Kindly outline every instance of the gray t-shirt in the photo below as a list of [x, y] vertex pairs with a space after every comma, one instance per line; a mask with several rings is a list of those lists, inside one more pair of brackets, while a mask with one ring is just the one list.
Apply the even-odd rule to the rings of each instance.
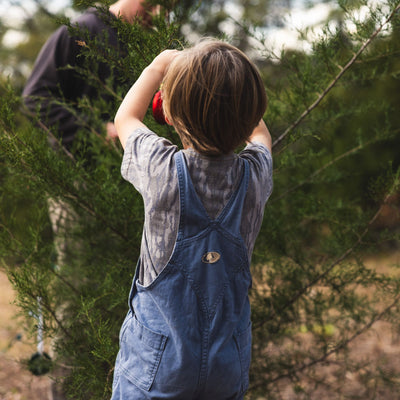
[[[122, 177], [134, 185], [143, 198], [145, 211], [145, 216], [141, 248], [141, 269], [139, 273], [139, 282], [145, 286], [149, 285], [158, 275], [166, 265], [173, 251], [179, 225], [180, 209], [178, 183], [174, 155], [179, 149], [169, 141], [148, 129], [141, 128], [134, 131], [127, 141], [121, 168]], [[250, 143], [241, 153], [210, 157], [202, 155], [191, 149], [183, 150], [189, 172], [197, 194], [203, 203], [205, 209], [211, 218], [216, 218], [227, 202], [239, 183], [244, 167], [244, 159], [249, 160], [250, 176], [248, 189], [244, 204], [240, 231], [248, 251], [249, 263], [257, 235], [261, 226], [265, 204], [272, 191], [272, 158], [270, 152], [264, 145], [257, 143]]]

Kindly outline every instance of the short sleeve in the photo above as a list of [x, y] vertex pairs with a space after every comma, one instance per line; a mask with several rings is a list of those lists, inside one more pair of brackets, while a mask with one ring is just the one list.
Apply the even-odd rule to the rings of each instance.
[[260, 196], [264, 203], [267, 201], [272, 192], [273, 186], [273, 162], [271, 153], [269, 149], [263, 144], [254, 142], [247, 145], [244, 150], [240, 153], [240, 157], [244, 158], [249, 161], [251, 166], [251, 170], [254, 175], [257, 185], [261, 189]]
[[171, 168], [171, 162], [173, 155], [177, 150], [176, 146], [166, 139], [159, 136], [147, 128], [138, 128], [129, 137], [126, 143], [124, 154], [121, 167], [121, 171], [122, 177], [133, 185], [140, 194], [144, 195], [155, 181], [157, 181], [160, 175], [164, 175], [167, 169]]

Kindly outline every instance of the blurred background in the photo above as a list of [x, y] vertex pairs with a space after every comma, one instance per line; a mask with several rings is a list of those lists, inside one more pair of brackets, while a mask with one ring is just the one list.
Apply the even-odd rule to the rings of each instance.
[[[69, 22], [95, 3], [80, 1], [0, 0], [0, 99], [1, 103], [0, 206], [0, 312], [0, 399], [48, 399], [51, 379], [32, 375], [26, 365], [38, 347], [38, 296], [43, 299], [45, 349], [56, 362], [68, 370], [71, 399], [99, 399], [108, 397], [113, 364], [118, 344], [118, 334], [141, 237], [142, 209], [140, 197], [118, 176], [122, 150], [116, 144], [111, 150], [97, 137], [105, 134], [99, 121], [106, 111], [112, 116], [130, 83], [161, 49], [189, 44], [206, 35], [221, 37], [244, 50], [259, 67], [270, 99], [265, 118], [274, 139], [274, 192], [269, 202], [253, 258], [253, 361], [249, 399], [400, 399], [399, 327], [400, 205], [399, 175], [400, 153], [400, 56], [399, 3], [395, 1], [234, 0], [160, 1], [166, 11], [151, 31], [143, 33], [144, 58], [134, 43], [135, 28], [120, 27], [121, 37], [130, 45], [126, 60], [117, 60], [112, 54], [104, 56], [121, 83], [109, 104], [94, 101], [77, 105], [80, 110], [92, 115], [95, 134], [82, 124], [82, 139], [72, 162], [48, 150], [45, 134], [22, 113], [21, 94], [42, 46], [59, 25]], [[74, 244], [65, 269], [55, 269], [54, 234], [48, 217], [48, 196], [69, 202], [81, 223], [67, 234]], [[169, 127], [158, 127], [148, 114], [148, 125], [173, 141], [178, 139]], [[94, 167], [89, 177], [81, 154], [88, 149]], [[96, 47], [87, 46], [96, 60]], [[124, 198], [120, 207], [115, 206], [116, 198]]]

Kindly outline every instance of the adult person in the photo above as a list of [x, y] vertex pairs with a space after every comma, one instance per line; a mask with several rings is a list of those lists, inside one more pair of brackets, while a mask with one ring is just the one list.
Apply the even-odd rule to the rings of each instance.
[[[95, 40], [98, 46], [106, 50], [111, 47], [123, 56], [124, 52], [124, 46], [119, 40], [115, 22], [118, 17], [126, 22], [133, 23], [138, 20], [144, 27], [151, 24], [152, 15], [157, 11], [158, 7], [150, 6], [144, 0], [118, 0], [107, 9], [91, 8], [71, 22], [72, 31], [66, 26], [62, 26], [55, 31], [43, 46], [36, 60], [31, 74], [23, 91], [23, 100], [28, 112], [34, 116], [38, 115], [41, 126], [45, 128], [52, 133], [49, 137], [52, 146], [56, 147], [59, 139], [63, 147], [70, 152], [74, 152], [74, 144], [78, 131], [85, 123], [86, 117], [79, 107], [79, 103], [84, 96], [91, 100], [97, 99], [100, 95], [105, 101], [109, 99], [106, 94], [101, 93], [98, 86], [80, 74], [81, 70], [87, 68], [91, 61], [86, 55], [84, 48], [90, 40]], [[59, 200], [49, 199], [49, 215], [55, 237], [54, 243], [57, 253], [57, 263], [61, 268], [64, 263], [66, 251], [69, 244], [65, 238], [66, 231], [74, 226], [76, 217], [68, 205]], [[107, 64], [95, 61], [91, 69], [99, 84], [107, 84], [113, 72]], [[49, 400], [64, 400], [66, 397], [60, 384], [54, 381], [49, 391]], [[112, 121], [113, 115], [103, 114], [103, 118], [107, 137], [112, 138], [118, 136]], [[63, 376], [63, 372], [56, 368], [52, 375]]]
[[[99, 85], [105, 85], [109, 84], [108, 80], [113, 72], [105, 62], [99, 62], [88, 57], [87, 53], [83, 50], [89, 40], [95, 41], [100, 48], [106, 50], [112, 47], [122, 56], [124, 52], [124, 44], [120, 42], [115, 22], [118, 17], [129, 23], [139, 22], [144, 26], [151, 25], [152, 17], [160, 7], [147, 4], [147, 0], [118, 0], [107, 8], [90, 8], [84, 13], [71, 23], [72, 31], [64, 25], [57, 29], [43, 46], [36, 60], [31, 74], [23, 91], [23, 97], [24, 103], [30, 114], [34, 116], [39, 112], [38, 116], [41, 126], [47, 128], [51, 145], [56, 148], [60, 140], [63, 147], [69, 152], [73, 152], [78, 130], [84, 125], [88, 116], [80, 110], [79, 102], [85, 97], [91, 100], [98, 99], [100, 95], [108, 104], [111, 100], [110, 96], [99, 90]], [[49, 198], [49, 214], [55, 236], [55, 245], [58, 255], [57, 264], [62, 265], [65, 257], [67, 244], [63, 237], [66, 230], [74, 224], [72, 213], [67, 204]], [[108, 138], [116, 138], [117, 134], [112, 120], [114, 116], [103, 113], [102, 118], [105, 125], [106, 134]], [[88, 79], [81, 73], [86, 67], [96, 76], [94, 80]], [[79, 153], [84, 160], [86, 165], [91, 165], [90, 152]]]
[[[144, 26], [151, 23], [152, 14], [156, 11], [156, 7], [147, 5], [144, 0], [119, 0], [104, 11], [97, 8], [91, 8], [71, 23], [76, 28], [72, 35], [67, 26], [62, 26], [56, 30], [43, 46], [36, 60], [31, 74], [23, 91], [24, 104], [34, 116], [39, 110], [39, 121], [48, 128], [56, 127], [62, 144], [70, 151], [77, 132], [87, 118], [79, 110], [78, 101], [84, 97], [95, 100], [99, 95], [98, 87], [79, 74], [79, 69], [87, 67], [86, 63], [87, 59], [83, 51], [87, 38], [101, 40], [105, 48], [112, 47], [123, 52], [123, 45], [119, 42], [117, 30], [113, 21], [118, 17], [129, 23], [139, 20]], [[97, 63], [92, 67], [97, 70], [98, 80], [104, 84], [112, 72], [106, 63]], [[104, 115], [107, 136], [112, 138], [117, 136], [114, 125], [111, 121], [113, 116]], [[103, 95], [106, 101], [107, 96]]]

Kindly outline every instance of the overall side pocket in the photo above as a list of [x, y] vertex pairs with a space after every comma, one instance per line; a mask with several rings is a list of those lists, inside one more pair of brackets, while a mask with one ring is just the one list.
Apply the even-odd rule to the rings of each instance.
[[167, 340], [167, 336], [153, 331], [143, 325], [133, 315], [129, 322], [126, 323], [125, 329], [121, 336], [119, 360], [119, 368], [126, 378], [138, 387], [146, 391], [150, 390], [155, 378]]

